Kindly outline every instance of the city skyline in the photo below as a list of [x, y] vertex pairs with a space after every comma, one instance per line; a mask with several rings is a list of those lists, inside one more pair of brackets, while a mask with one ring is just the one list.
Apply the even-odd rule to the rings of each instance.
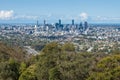
[[119, 23], [120, 21], [120, 15], [119, 7], [120, 7], [119, 3], [120, 1], [118, 0], [115, 1], [111, 0], [104, 0], [106, 1], [100, 0], [101, 1], [95, 0], [90, 1], [86, 0], [69, 0], [71, 1], [63, 0], [28, 0], [21, 0], [17, 1], [13, 0], [14, 1], [6, 0], [1, 0], [0, 7], [0, 23], [29, 23], [30, 22], [35, 23], [37, 19], [38, 20], [42, 23], [44, 19], [45, 20], [49, 23], [53, 23], [60, 19], [62, 20], [62, 23], [70, 23], [74, 18], [75, 22], [75, 23], [79, 23], [82, 21], [87, 21], [90, 23]]

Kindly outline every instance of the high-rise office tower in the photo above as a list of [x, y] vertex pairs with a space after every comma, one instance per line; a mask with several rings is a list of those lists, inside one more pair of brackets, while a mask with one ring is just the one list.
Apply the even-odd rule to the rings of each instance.
[[74, 25], [74, 18], [72, 21], [72, 25]]
[[82, 31], [83, 29], [83, 23], [81, 21], [79, 26]]
[[46, 24], [46, 20], [44, 20], [44, 27]]
[[81, 21], [80, 23], [80, 27], [83, 27], [83, 25]]
[[88, 24], [86, 20], [84, 23], [84, 30], [86, 30], [88, 28]]
[[36, 26], [38, 27], [39, 25], [38, 19], [37, 22]]
[[34, 34], [37, 35], [37, 25], [35, 25], [34, 28]]
[[59, 19], [59, 25], [61, 25], [61, 19]]

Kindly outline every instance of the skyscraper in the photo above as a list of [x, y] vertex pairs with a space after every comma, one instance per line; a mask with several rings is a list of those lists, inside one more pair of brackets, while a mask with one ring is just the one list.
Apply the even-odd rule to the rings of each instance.
[[38, 19], [37, 22], [36, 26], [38, 27], [39, 25]]
[[84, 30], [86, 30], [88, 28], [88, 24], [86, 20], [84, 23]]
[[83, 24], [84, 23], [80, 22], [79, 28], [82, 32], [83, 30]]
[[61, 25], [61, 19], [59, 19], [59, 25]]
[[74, 18], [72, 21], [72, 25], [74, 25]]
[[80, 23], [80, 27], [83, 27], [83, 25], [81, 21]]
[[44, 20], [44, 27], [46, 24], [46, 20]]
[[34, 34], [37, 35], [37, 25], [35, 25], [34, 28]]

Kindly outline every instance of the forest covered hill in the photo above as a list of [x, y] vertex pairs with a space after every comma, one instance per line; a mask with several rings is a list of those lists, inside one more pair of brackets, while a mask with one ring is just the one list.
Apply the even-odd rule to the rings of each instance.
[[28, 55], [22, 48], [18, 47], [11, 47], [4, 43], [0, 42], [0, 80], [120, 80], [120, 52], [118, 51], [114, 51], [114, 52], [110, 54], [103, 53], [99, 52], [101, 53], [76, 52], [75, 49], [74, 45], [72, 43], [68, 43], [62, 44], [56, 42], [52, 42], [48, 44], [42, 49], [38, 55]]

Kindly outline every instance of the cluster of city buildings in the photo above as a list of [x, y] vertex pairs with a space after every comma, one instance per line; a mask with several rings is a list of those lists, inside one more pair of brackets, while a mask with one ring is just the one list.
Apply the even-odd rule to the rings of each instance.
[[86, 20], [83, 24], [82, 22], [79, 24], [75, 24], [74, 20], [73, 19], [71, 24], [62, 24], [62, 21], [60, 20], [59, 19], [58, 23], [52, 24], [46, 24], [46, 20], [44, 20], [44, 24], [39, 25], [37, 20], [37, 23], [34, 27], [34, 29], [33, 34], [36, 35], [47, 35], [45, 36], [51, 35], [55, 35], [59, 36], [59, 35], [74, 34], [79, 34], [86, 33], [87, 35], [87, 30], [89, 26]]
[[44, 43], [53, 41], [57, 41], [61, 43], [70, 42], [74, 43], [78, 51], [89, 51], [87, 52], [96, 51], [107, 51], [108, 53], [108, 49], [110, 52], [117, 43], [117, 48], [120, 48], [120, 24], [88, 24], [88, 22], [87, 21], [83, 22], [78, 23], [80, 24], [75, 24], [75, 21], [73, 20], [72, 19], [71, 24], [62, 24], [62, 22], [60, 19], [57, 23], [53, 24], [47, 24], [46, 20], [44, 20], [43, 24], [39, 24], [38, 20], [36, 24], [0, 24], [0, 41], [5, 41], [11, 43], [15, 43], [20, 45], [23, 44], [23, 46], [29, 46], [33, 45], [38, 44], [41, 42]]
[[17, 34], [18, 33], [23, 34], [27, 34], [37, 36], [41, 35], [44, 36], [51, 36], [55, 35], [53, 36], [58, 36], [70, 34], [78, 35], [79, 34], [85, 34], [83, 33], [87, 34], [87, 33], [89, 26], [87, 21], [86, 21], [82, 23], [82, 22], [79, 24], [75, 24], [74, 20], [73, 19], [71, 24], [62, 24], [62, 21], [60, 20], [59, 19], [58, 23], [52, 24], [47, 24], [45, 19], [43, 24], [39, 24], [37, 20], [37, 23], [35, 24], [4, 24], [2, 25], [1, 23], [0, 28], [1, 31], [0, 34], [7, 33], [13, 33]]

